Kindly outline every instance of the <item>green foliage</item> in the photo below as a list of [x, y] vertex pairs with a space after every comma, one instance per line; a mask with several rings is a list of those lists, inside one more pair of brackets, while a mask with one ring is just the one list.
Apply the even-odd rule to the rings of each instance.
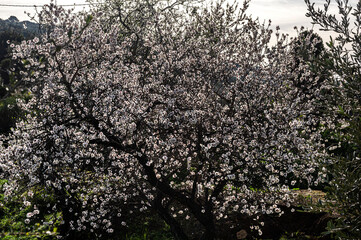
[[[93, 16], [92, 15], [88, 15], [85, 20], [86, 21], [86, 25], [89, 25], [91, 21], [93, 18]], [[69, 33], [68, 34], [69, 36]]]
[[142, 228], [137, 229], [133, 232], [129, 234], [126, 234], [125, 239], [128, 240], [153, 240], [151, 239], [158, 240], [172, 240], [173, 238], [171, 234], [169, 226], [165, 224], [163, 228], [164, 229], [159, 229], [155, 230], [150, 229], [148, 225], [149, 224], [148, 222], [144, 222]]
[[128, 227], [116, 230], [115, 234], [114, 239], [137, 240], [170, 240], [174, 239], [171, 232], [170, 227], [152, 211], [148, 211], [143, 215], [141, 215], [134, 213], [128, 216], [129, 218]]
[[[23, 200], [24, 196], [19, 196], [9, 199], [4, 196], [4, 188], [8, 180], [0, 180], [0, 235], [1, 239], [20, 239], [33, 240], [37, 239], [48, 240], [56, 239], [57, 231], [57, 227], [60, 223], [61, 217], [60, 213], [55, 216], [47, 214], [40, 208], [40, 214], [32, 218], [30, 222], [26, 223], [27, 218], [26, 214], [34, 210], [34, 206], [24, 206]], [[43, 201], [49, 201], [49, 197], [41, 199], [41, 196], [44, 196], [43, 191], [32, 189], [36, 191], [34, 195], [38, 198], [37, 201], [41, 207]], [[42, 224], [44, 221], [49, 222], [53, 221], [53, 224], [46, 225]]]
[[[20, 71], [24, 69], [24, 66], [28, 64], [25, 59], [22, 64], [12, 62], [9, 43], [18, 43], [33, 36], [33, 34], [26, 34], [18, 29], [16, 28], [6, 28], [6, 27], [0, 29], [0, 133], [8, 133], [11, 127], [15, 127], [16, 121], [23, 117], [25, 113], [21, 111], [16, 102], [17, 99], [22, 99], [26, 100], [30, 97], [25, 87], [26, 86], [21, 86], [21, 82]], [[13, 24], [17, 23], [17, 19], [10, 18]]]
[[[3, 99], [0, 99], [0, 133], [5, 133], [9, 132], [11, 127], [15, 127], [15, 123], [20, 119], [24, 117], [25, 117], [25, 112], [20, 109], [17, 105], [16, 101], [19, 99], [27, 100], [31, 97], [30, 96], [27, 91], [22, 91], [22, 92], [15, 94], [9, 96]], [[3, 87], [0, 87], [0, 91], [1, 89]]]
[[326, 231], [322, 233], [323, 238], [324, 237], [327, 237], [333, 239], [353, 239], [352, 236], [347, 233], [347, 228], [348, 228], [344, 221], [340, 220], [342, 219], [336, 219], [338, 220], [330, 221], [327, 224]]
[[[336, 1], [339, 12], [339, 15], [330, 14], [331, 0], [326, 0], [323, 9], [315, 8], [314, 4], [309, 0], [305, 0], [308, 7], [308, 16], [312, 18], [314, 24], [321, 26], [324, 30], [333, 31], [339, 34], [335, 39], [331, 38], [328, 44], [327, 56], [322, 59], [319, 64], [319, 69], [324, 70], [330, 73], [334, 83], [332, 90], [333, 96], [333, 101], [328, 102], [329, 115], [336, 120], [325, 125], [327, 129], [324, 133], [325, 144], [334, 157], [334, 162], [329, 166], [330, 178], [329, 197], [333, 202], [330, 207], [334, 211], [338, 214], [339, 218], [335, 221], [329, 223], [328, 230], [325, 234], [343, 238], [342, 236], [337, 236], [347, 233], [347, 239], [361, 239], [361, 200], [360, 196], [361, 188], [361, 71], [361, 46], [360, 42], [361, 10], [361, 2], [359, 1], [354, 8], [346, 1]], [[351, 19], [355, 19], [352, 25]]]

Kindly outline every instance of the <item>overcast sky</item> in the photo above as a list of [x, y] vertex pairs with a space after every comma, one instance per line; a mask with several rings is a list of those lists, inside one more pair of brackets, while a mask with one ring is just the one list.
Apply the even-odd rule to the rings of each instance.
[[[35, 11], [34, 7], [18, 7], [0, 6], [0, 18], [5, 19], [12, 15], [17, 17], [20, 20], [29, 20], [29, 19], [25, 13], [24, 15], [24, 11], [31, 13], [35, 13]], [[49, 4], [51, 0], [0, 0], [0, 5], [33, 5], [40, 6], [45, 4]], [[85, 4], [87, 0], [57, 0], [57, 4], [60, 5], [71, 5], [75, 3], [78, 4]], [[82, 7], [77, 7], [76, 9], [82, 10], [84, 8]], [[39, 11], [42, 8], [38, 7]]]
[[[288, 33], [293, 37], [296, 33], [293, 29], [294, 26], [300, 26], [302, 25], [309, 28], [312, 28], [310, 19], [305, 17], [305, 13], [307, 12], [306, 6], [303, 0], [252, 0], [250, 6], [249, 13], [255, 17], [259, 17], [261, 21], [271, 19], [273, 27], [277, 26], [277, 25], [281, 27], [281, 32]], [[0, 18], [5, 19], [12, 15], [16, 16], [20, 20], [29, 19], [24, 13], [24, 11], [33, 13], [35, 12], [33, 7], [26, 8], [22, 7], [12, 7], [0, 6]], [[49, 3], [51, 0], [0, 0], [0, 4], [24, 5], [40, 5]], [[86, 0], [57, 0], [57, 4], [67, 5], [68, 4], [82, 4], [86, 3]], [[312, 1], [322, 5], [326, 0], [312, 0]], [[350, 0], [350, 4], [356, 5], [358, 0]], [[83, 7], [82, 7], [75, 8], [82, 11]], [[313, 30], [319, 30], [316, 25]], [[320, 34], [324, 37], [328, 34]], [[332, 9], [336, 12], [336, 8]]]

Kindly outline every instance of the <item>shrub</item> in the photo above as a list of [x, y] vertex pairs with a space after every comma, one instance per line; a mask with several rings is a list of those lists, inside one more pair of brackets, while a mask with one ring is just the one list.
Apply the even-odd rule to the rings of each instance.
[[[361, 157], [360, 153], [361, 145], [361, 110], [360, 106], [361, 86], [361, 74], [360, 76], [361, 62], [360, 58], [361, 50], [360, 40], [361, 10], [361, 2], [358, 2], [356, 6], [352, 7], [347, 1], [336, 1], [339, 11], [338, 17], [329, 13], [331, 1], [325, 1], [324, 9], [316, 9], [314, 5], [309, 0], [305, 0], [308, 7], [308, 16], [313, 19], [313, 23], [320, 25], [324, 30], [337, 32], [338, 36], [327, 43], [329, 55], [327, 59], [320, 64], [320, 67], [331, 73], [331, 78], [334, 83], [332, 90], [333, 92], [334, 102], [330, 106], [330, 119], [335, 119], [324, 124], [327, 129], [326, 135], [329, 140], [328, 149], [334, 156], [335, 161], [330, 167], [330, 171], [333, 178], [331, 185], [331, 197], [336, 200], [334, 207], [341, 217], [336, 222], [334, 231], [341, 230], [348, 234], [348, 238], [361, 238], [361, 204], [360, 200], [361, 184]], [[354, 22], [352, 25], [351, 18]]]

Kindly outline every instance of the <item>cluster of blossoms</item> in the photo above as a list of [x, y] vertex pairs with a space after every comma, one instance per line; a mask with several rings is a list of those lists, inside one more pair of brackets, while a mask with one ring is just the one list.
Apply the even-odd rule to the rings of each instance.
[[21, 191], [20, 185], [30, 188], [41, 186], [56, 197], [49, 209], [63, 212], [64, 223], [73, 230], [105, 228], [108, 233], [113, 232], [112, 219], [121, 218], [124, 211], [142, 211], [153, 207], [179, 236], [184, 236], [177, 219], [192, 216], [204, 226], [204, 239], [212, 239], [215, 235], [215, 220], [227, 218], [233, 211], [256, 217], [262, 214], [282, 214], [281, 205], [291, 206], [293, 196], [289, 189], [297, 182], [304, 181], [310, 184], [320, 181], [318, 163], [326, 157], [318, 141], [320, 137], [315, 116], [321, 89], [312, 89], [306, 93], [296, 85], [294, 80], [300, 72], [306, 77], [310, 75], [307, 65], [298, 64], [296, 69], [290, 70], [295, 58], [281, 40], [272, 48], [269, 43], [272, 32], [268, 27], [253, 20], [245, 14], [247, 2], [244, 7], [216, 4], [209, 8], [194, 7], [190, 10], [186, 6], [176, 18], [168, 10], [154, 13], [141, 34], [124, 34], [124, 26], [119, 23], [104, 31], [104, 14], [96, 11], [90, 15], [72, 13], [54, 5], [47, 6], [40, 16], [44, 26], [49, 29], [42, 36], [13, 47], [13, 58], [22, 60], [29, 71], [22, 72], [23, 80], [29, 82], [32, 99], [19, 104], [30, 113], [26, 121], [20, 122], [10, 136], [2, 138], [0, 149], [0, 167], [9, 180], [6, 190], [8, 195]]

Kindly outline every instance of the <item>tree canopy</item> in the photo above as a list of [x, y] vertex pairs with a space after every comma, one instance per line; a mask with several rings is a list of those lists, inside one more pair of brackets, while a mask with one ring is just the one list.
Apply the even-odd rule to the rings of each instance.
[[[312, 77], [309, 65], [301, 61], [296, 64], [293, 52], [285, 45], [284, 38], [280, 38], [275, 46], [268, 44], [272, 33], [268, 25], [261, 24], [246, 14], [249, 1], [240, 6], [219, 1], [208, 7], [197, 5], [185, 5], [181, 8], [175, 8], [170, 1], [158, 8], [156, 0], [153, 5], [133, 10], [148, 14], [134, 14], [129, 22], [134, 23], [141, 16], [150, 16], [136, 26], [143, 31], [131, 31], [125, 35], [128, 24], [121, 15], [108, 29], [103, 26], [109, 20], [107, 12], [73, 13], [53, 4], [45, 7], [40, 15], [41, 23], [50, 28], [48, 32], [29, 41], [13, 46], [13, 58], [23, 62], [25, 70], [21, 72], [24, 81], [31, 83], [31, 100], [18, 103], [29, 113], [26, 119], [20, 122], [8, 137], [3, 136], [0, 148], [0, 167], [9, 181], [5, 186], [7, 195], [26, 192], [24, 202], [31, 205], [34, 194], [30, 189], [41, 187], [54, 196], [54, 201], [48, 204], [46, 211], [59, 211], [63, 213], [64, 226], [63, 237], [71, 238], [72, 232], [86, 230], [92, 232], [100, 228], [111, 234], [114, 230], [112, 223], [116, 220], [126, 226], [124, 211], [143, 211], [148, 208], [154, 208], [161, 218], [169, 224], [176, 239], [189, 239], [179, 220], [192, 218], [203, 226], [202, 239], [214, 239], [220, 227], [216, 223], [237, 212], [257, 219], [261, 214], [282, 214], [281, 206], [290, 206], [294, 199], [290, 189], [301, 181], [309, 185], [320, 183], [325, 175], [318, 165], [328, 159], [317, 125], [323, 118], [317, 110], [322, 100], [322, 89], [330, 87], [326, 80], [306, 92], [293, 80], [298, 77], [317, 82], [318, 77]], [[252, 228], [262, 235], [261, 223], [254, 221]], [[38, 208], [29, 214], [28, 222], [38, 213]]]

